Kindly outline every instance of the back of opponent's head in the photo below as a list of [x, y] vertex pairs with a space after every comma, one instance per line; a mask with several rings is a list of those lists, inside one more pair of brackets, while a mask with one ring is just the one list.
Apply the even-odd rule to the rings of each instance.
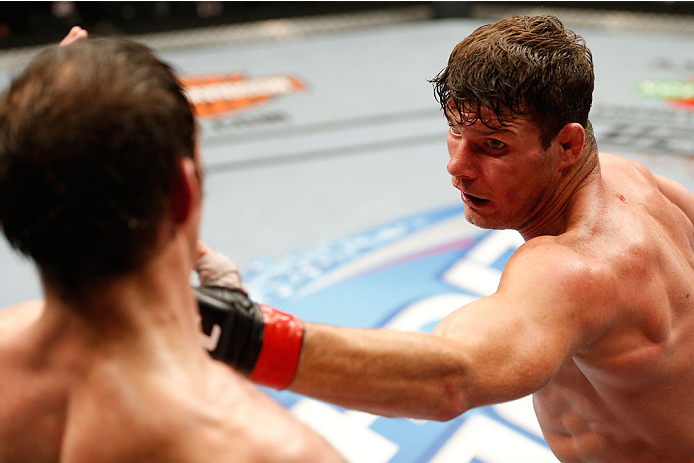
[[66, 47], [54, 47], [40, 54], [13, 82], [0, 102], [0, 224], [11, 245], [36, 261], [44, 280], [61, 293], [71, 294], [93, 281], [127, 272], [143, 262], [156, 239], [161, 218], [168, 205], [172, 178], [182, 157], [194, 157], [195, 125], [190, 106], [170, 68], [159, 60], [144, 46], [124, 40], [100, 39], [79, 42]]
[[529, 17], [511, 17], [479, 28], [457, 45], [452, 52], [446, 68], [432, 80], [438, 100], [445, 111], [451, 103], [461, 114], [463, 123], [472, 124], [481, 119], [480, 111], [484, 108], [492, 109], [502, 125], [510, 114], [527, 115], [541, 130], [541, 142], [547, 149], [556, 134], [568, 123], [577, 122], [587, 128], [594, 82], [592, 55], [582, 38], [564, 27], [560, 20], [550, 15]]

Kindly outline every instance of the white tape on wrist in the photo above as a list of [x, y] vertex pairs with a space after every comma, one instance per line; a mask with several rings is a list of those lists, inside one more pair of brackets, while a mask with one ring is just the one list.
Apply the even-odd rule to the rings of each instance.
[[242, 291], [247, 294], [249, 294], [243, 283], [237, 267], [232, 260], [220, 253], [210, 252], [200, 257], [195, 263], [194, 267], [199, 277], [201, 286], [215, 286]]

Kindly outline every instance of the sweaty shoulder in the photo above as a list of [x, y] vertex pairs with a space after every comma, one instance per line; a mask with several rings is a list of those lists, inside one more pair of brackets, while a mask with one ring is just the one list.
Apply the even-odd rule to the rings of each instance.
[[616, 285], [618, 277], [603, 258], [604, 254], [599, 247], [594, 247], [585, 235], [584, 230], [557, 236], [542, 236], [529, 240], [520, 247], [509, 260], [504, 270], [498, 289], [511, 296], [512, 300], [531, 300], [550, 315], [563, 317], [580, 336], [576, 339], [577, 346], [589, 344], [602, 336], [618, 319], [616, 314], [603, 310], [610, 302], [610, 289]]
[[581, 344], [586, 344], [597, 338], [611, 322], [599, 308], [607, 303], [604, 287], [610, 287], [612, 274], [601, 265], [599, 254], [591, 250], [580, 237], [562, 235], [560, 236], [543, 236], [532, 239], [523, 244], [509, 260], [502, 275], [499, 290], [535, 301], [547, 310], [555, 313], [559, 313], [572, 320], [574, 325], [582, 334]]

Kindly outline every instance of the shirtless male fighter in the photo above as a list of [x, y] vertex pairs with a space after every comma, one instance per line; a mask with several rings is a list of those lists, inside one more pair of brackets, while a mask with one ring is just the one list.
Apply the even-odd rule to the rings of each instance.
[[[443, 319], [431, 335], [377, 330], [348, 329], [306, 323], [263, 306], [247, 316], [229, 303], [230, 317], [244, 316], [273, 334], [284, 325], [283, 336], [271, 336], [273, 346], [256, 339], [262, 348], [259, 359], [275, 348], [287, 355], [278, 380], [266, 383], [348, 407], [383, 415], [448, 420], [471, 408], [534, 395], [534, 407], [547, 443], [562, 462], [694, 462], [694, 195], [675, 182], [654, 174], [638, 163], [612, 154], [599, 153], [588, 118], [594, 83], [592, 56], [581, 37], [566, 29], [555, 16], [506, 18], [476, 30], [455, 47], [445, 69], [432, 81], [450, 126], [448, 135], [449, 173], [464, 202], [467, 221], [487, 229], [517, 229], [526, 241], [507, 262], [497, 292], [458, 309]], [[218, 353], [218, 357], [242, 358], [251, 379], [258, 380], [257, 347]], [[224, 326], [223, 338], [236, 336], [233, 322]]]
[[[0, 457], [1, 463], [217, 462], [329, 462], [341, 460], [328, 444], [265, 396], [252, 383], [220, 362], [214, 361], [200, 345], [199, 312], [188, 282], [196, 253], [202, 198], [202, 168], [196, 148], [196, 129], [190, 106], [169, 67], [154, 57], [147, 48], [129, 41], [102, 39], [54, 47], [40, 54], [14, 82], [0, 101], [0, 224], [11, 245], [37, 262], [46, 301], [34, 301], [0, 311]], [[77, 28], [63, 44], [83, 38], [87, 34]]]

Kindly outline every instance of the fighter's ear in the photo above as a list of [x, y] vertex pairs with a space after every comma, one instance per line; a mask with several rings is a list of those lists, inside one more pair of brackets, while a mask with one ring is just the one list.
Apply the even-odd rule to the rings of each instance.
[[198, 199], [200, 189], [199, 180], [194, 159], [185, 157], [177, 162], [171, 184], [169, 196], [171, 203], [171, 209], [172, 217], [175, 223], [183, 223], [188, 219], [194, 206], [194, 202]]
[[553, 142], [559, 151], [560, 159], [559, 168], [563, 169], [576, 163], [583, 149], [585, 138], [585, 129], [578, 123], [573, 122], [564, 126], [556, 136]]

